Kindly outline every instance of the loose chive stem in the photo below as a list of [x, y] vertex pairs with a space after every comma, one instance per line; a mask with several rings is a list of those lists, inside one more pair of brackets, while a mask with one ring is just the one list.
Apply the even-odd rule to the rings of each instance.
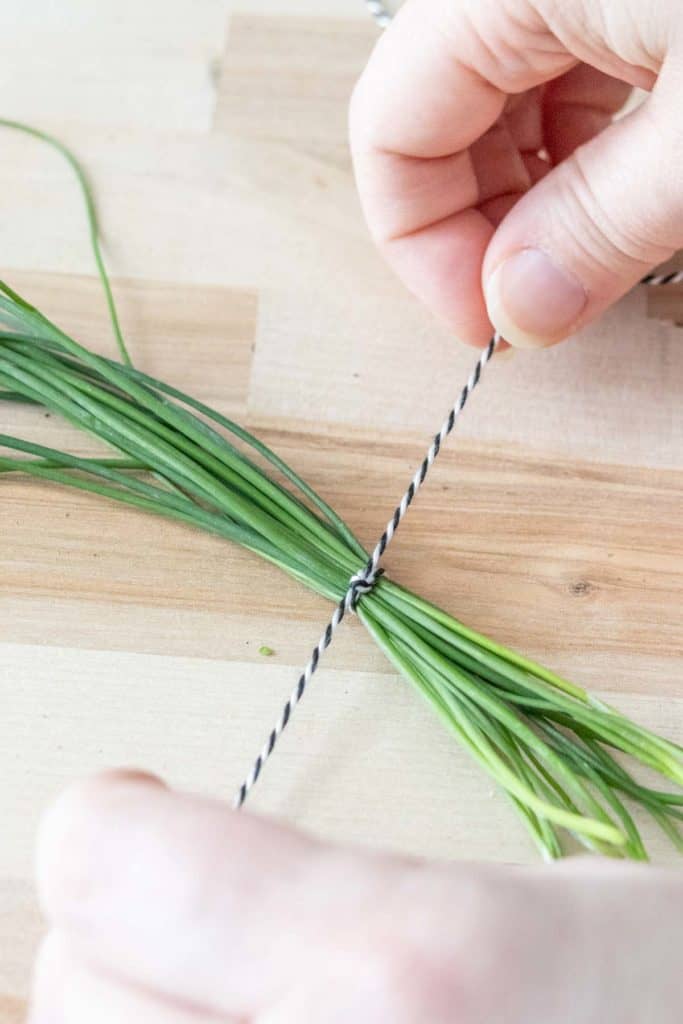
[[92, 251], [105, 297], [111, 322], [119, 352], [124, 363], [133, 365], [122, 333], [115, 302], [100, 247], [98, 219], [92, 191], [83, 167], [73, 153], [54, 136], [23, 123], [8, 119], [0, 118], [0, 126], [20, 132], [46, 143], [59, 153], [67, 162], [75, 174], [83, 199], [86, 212], [90, 242]]

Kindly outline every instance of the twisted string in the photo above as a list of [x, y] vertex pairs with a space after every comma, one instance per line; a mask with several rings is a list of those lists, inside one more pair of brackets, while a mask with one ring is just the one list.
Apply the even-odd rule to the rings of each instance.
[[[372, 590], [383, 572], [380, 561], [441, 449], [443, 443], [453, 430], [472, 392], [478, 385], [483, 370], [495, 352], [500, 337], [496, 333], [480, 356], [468, 380], [426, 453], [363, 569], [350, 578], [347, 591], [336, 607], [320, 639], [314, 648], [308, 661], [249, 773], [241, 784], [234, 800], [235, 809], [241, 808], [260, 775], [266, 762], [272, 754], [280, 736], [289, 723], [294, 710], [302, 698], [325, 650], [330, 646], [336, 631], [348, 613], [353, 614], [359, 601]], [[374, 20], [383, 29], [391, 23], [392, 15], [380, 0], [365, 0], [366, 7]], [[652, 273], [643, 278], [641, 283], [652, 286], [683, 283], [683, 270], [662, 274]]]
[[383, 29], [387, 27], [393, 18], [390, 12], [380, 0], [364, 0], [368, 11], [375, 22]]
[[453, 430], [471, 394], [479, 383], [483, 369], [492, 357], [500, 339], [497, 333], [482, 352], [468, 380], [439, 430], [434, 436], [428, 450], [416, 471], [363, 569], [351, 577], [347, 591], [334, 610], [333, 614], [299, 678], [277, 721], [271, 730], [249, 773], [242, 783], [234, 799], [234, 808], [240, 809], [261, 773], [265, 763], [271, 755], [280, 736], [286, 727], [296, 706], [301, 700], [325, 650], [330, 646], [334, 635], [347, 613], [353, 613], [359, 601], [372, 590], [383, 571], [380, 567], [380, 561], [439, 453], [445, 440]]
[[652, 273], [647, 275], [641, 280], [641, 284], [652, 286], [659, 286], [683, 283], [683, 269], [677, 271], [662, 273]]

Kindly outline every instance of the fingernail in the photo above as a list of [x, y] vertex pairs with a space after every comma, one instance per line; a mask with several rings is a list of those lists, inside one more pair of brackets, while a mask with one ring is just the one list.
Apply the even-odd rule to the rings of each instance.
[[526, 348], [546, 347], [568, 335], [579, 319], [587, 303], [587, 293], [580, 281], [571, 273], [555, 264], [544, 251], [534, 248], [527, 248], [514, 253], [498, 266], [489, 279], [485, 289], [489, 318], [501, 335], [515, 347]]

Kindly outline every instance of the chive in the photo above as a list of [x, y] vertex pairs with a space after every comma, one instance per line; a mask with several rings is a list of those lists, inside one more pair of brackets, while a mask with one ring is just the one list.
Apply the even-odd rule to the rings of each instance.
[[17, 121], [0, 118], [0, 126], [19, 131], [46, 143], [62, 155], [74, 172], [79, 185], [85, 206], [91, 246], [107, 304], [110, 319], [118, 347], [123, 361], [131, 366], [132, 363], [122, 333], [110, 284], [100, 250], [98, 220], [93, 195], [84, 170], [74, 154], [57, 139], [49, 134]]

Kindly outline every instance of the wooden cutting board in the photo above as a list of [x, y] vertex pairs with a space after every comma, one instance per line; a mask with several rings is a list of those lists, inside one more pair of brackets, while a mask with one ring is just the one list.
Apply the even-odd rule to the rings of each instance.
[[[345, 140], [345, 102], [377, 34], [353, 0], [334, 0], [324, 18], [313, 1], [264, 4], [260, 16], [215, 0], [102, 1], [98, 4], [36, 2], [0, 11], [2, 113], [55, 131], [82, 155], [98, 192], [107, 256], [134, 357], [140, 366], [184, 387], [254, 428], [329, 499], [371, 544], [474, 358], [400, 288], [373, 249], [359, 214]], [[211, 538], [95, 500], [16, 479], [3, 479], [0, 493], [0, 1023], [21, 1020], [31, 959], [40, 931], [30, 867], [35, 830], [41, 811], [69, 780], [109, 764], [135, 764], [161, 773], [173, 783], [228, 798], [260, 744], [326, 616], [328, 607], [268, 566]], [[637, 291], [583, 336], [550, 352], [500, 359], [491, 371], [386, 559], [389, 573], [472, 624], [560, 669], [673, 739], [683, 740], [683, 633], [680, 612], [683, 593], [683, 344], [678, 329], [646, 318], [646, 297]], [[256, 792], [252, 805], [327, 836], [447, 858], [534, 859], [529, 840], [507, 804], [388, 665], [355, 622], [345, 627]], [[75, 184], [55, 154], [6, 132], [0, 138], [0, 260], [3, 277], [88, 344], [113, 351], [88, 248]], [[0, 429], [88, 452], [88, 440], [35, 410], [0, 408]], [[672, 855], [655, 839], [659, 859]]]

